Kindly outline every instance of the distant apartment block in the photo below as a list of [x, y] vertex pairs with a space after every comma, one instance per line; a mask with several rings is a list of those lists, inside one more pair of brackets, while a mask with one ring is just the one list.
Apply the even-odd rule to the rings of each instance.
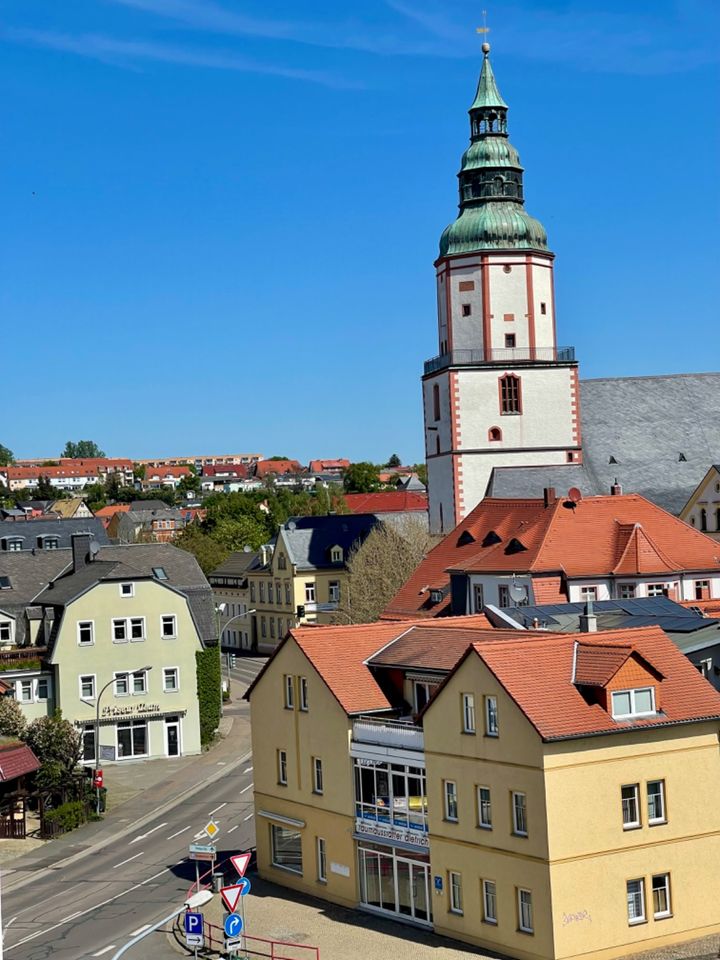
[[139, 466], [154, 467], [193, 465], [198, 469], [210, 465], [252, 464], [262, 460], [264, 455], [256, 453], [241, 453], [237, 454], [173, 456], [161, 458], [135, 459], [134, 463]]
[[133, 462], [127, 459], [110, 458], [76, 459], [62, 458], [52, 462], [56, 465], [27, 465], [23, 463], [0, 467], [0, 480], [12, 491], [37, 486], [41, 477], [45, 477], [56, 487], [70, 491], [79, 490], [90, 484], [105, 482], [110, 475], [116, 474], [121, 485], [131, 485], [133, 481]]

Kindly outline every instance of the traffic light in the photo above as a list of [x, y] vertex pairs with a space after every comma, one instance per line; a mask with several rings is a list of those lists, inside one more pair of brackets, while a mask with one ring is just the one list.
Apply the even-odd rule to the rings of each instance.
[[236, 664], [236, 656], [231, 654], [229, 658], [229, 664], [230, 668], [234, 668]]
[[305, 617], [305, 606], [303, 605], [298, 605], [296, 611], [296, 615], [298, 619], [301, 619]]

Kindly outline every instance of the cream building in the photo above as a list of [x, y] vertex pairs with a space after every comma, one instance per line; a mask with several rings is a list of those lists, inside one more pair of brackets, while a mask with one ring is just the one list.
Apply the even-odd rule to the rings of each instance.
[[221, 648], [227, 651], [252, 650], [253, 625], [252, 615], [255, 611], [251, 608], [249, 572], [260, 565], [260, 553], [249, 550], [234, 552], [217, 568], [209, 574], [208, 579], [211, 586], [219, 624]]
[[439, 625], [425, 622], [293, 630], [248, 692], [253, 718], [258, 865], [262, 876], [297, 890], [422, 926], [476, 946], [526, 960], [582, 957], [604, 960], [720, 931], [720, 883], [715, 866], [720, 849], [720, 817], [713, 799], [720, 785], [720, 759], [717, 753], [720, 697], [657, 627], [577, 635], [532, 634], [520, 642], [504, 631], [481, 630], [470, 616]]
[[699, 530], [706, 532], [715, 539], [720, 539], [720, 465], [713, 464], [679, 515], [681, 519], [686, 521]]

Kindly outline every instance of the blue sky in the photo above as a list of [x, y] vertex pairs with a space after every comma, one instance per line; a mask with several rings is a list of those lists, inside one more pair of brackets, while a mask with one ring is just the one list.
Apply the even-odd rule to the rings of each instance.
[[[0, 440], [19, 456], [56, 455], [67, 439], [92, 438], [114, 456], [252, 451], [297, 456], [422, 459], [421, 366], [436, 351], [434, 273], [438, 236], [456, 212], [456, 171], [468, 138], [467, 115], [480, 65], [477, 4], [462, 0], [5, 0], [0, 15], [2, 107], [0, 297], [4, 356]], [[718, 86], [720, 7], [714, 0], [585, 3], [518, 0], [488, 10], [494, 70], [509, 110], [510, 134], [526, 169], [526, 208], [545, 224], [555, 254], [559, 341], [576, 345], [583, 377], [637, 375], [718, 369]]]

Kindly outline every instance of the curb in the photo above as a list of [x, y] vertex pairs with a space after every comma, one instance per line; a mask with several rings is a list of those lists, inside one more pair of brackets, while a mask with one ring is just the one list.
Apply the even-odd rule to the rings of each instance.
[[[185, 799], [203, 790], [207, 785], [215, 782], [229, 772], [247, 761], [252, 755], [252, 750], [233, 761], [226, 762], [224, 766], [198, 783], [176, 795], [170, 800], [134, 821], [103, 840], [91, 845], [86, 849], [70, 855], [58, 861], [46, 869], [59, 870], [86, 857], [104, 848], [134, 832], [164, 813], [178, 805]], [[19, 889], [35, 880], [35, 870], [30, 875], [19, 878], [15, 881], [3, 878], [3, 893]]]

